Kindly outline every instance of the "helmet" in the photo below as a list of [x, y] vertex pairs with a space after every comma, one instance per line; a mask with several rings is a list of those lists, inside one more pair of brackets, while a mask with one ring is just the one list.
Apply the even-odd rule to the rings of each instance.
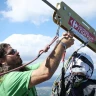
[[79, 73], [77, 72], [83, 73], [86, 77], [87, 78], [91, 78], [91, 77], [93, 73], [94, 67], [93, 62], [91, 58], [91, 57], [84, 53], [76, 53], [73, 58], [74, 58], [73, 61], [73, 62], [70, 69], [71, 71], [71, 73]]

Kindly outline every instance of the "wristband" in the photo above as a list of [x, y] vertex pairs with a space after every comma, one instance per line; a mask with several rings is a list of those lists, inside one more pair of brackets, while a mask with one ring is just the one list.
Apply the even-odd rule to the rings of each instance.
[[61, 42], [60, 42], [66, 51], [66, 47], [67, 48], [65, 43]]
[[65, 43], [64, 43], [59, 40], [58, 41], [57, 39], [56, 44], [62, 43], [61, 44], [64, 48], [66, 51], [66, 47], [67, 48]]

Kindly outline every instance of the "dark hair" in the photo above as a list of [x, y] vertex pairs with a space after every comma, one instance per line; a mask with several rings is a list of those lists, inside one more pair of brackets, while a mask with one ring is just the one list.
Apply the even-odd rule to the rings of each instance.
[[[3, 58], [6, 53], [5, 48], [10, 44], [5, 43], [1, 43], [0, 46], [0, 58]], [[0, 73], [3, 72], [5, 71], [2, 69], [4, 69], [0, 61]], [[0, 76], [0, 83], [2, 81], [2, 77], [4, 76]]]
[[[6, 52], [5, 48], [6, 48], [11, 45], [6, 43], [1, 43], [0, 46], [0, 58], [3, 58], [5, 56]], [[10, 70], [8, 69], [8, 65], [4, 64], [1, 64], [1, 61], [0, 64], [0, 73], [3, 72]], [[24, 68], [21, 68], [20, 71], [25, 71], [26, 70], [25, 66]]]
[[[5, 48], [10, 44], [5, 43], [1, 43], [0, 46], [0, 58], [3, 58], [6, 53]], [[0, 63], [0, 68], [2, 65], [0, 61]]]
[[0, 58], [3, 58], [6, 52], [5, 49], [9, 44], [5, 43], [1, 43], [0, 46]]

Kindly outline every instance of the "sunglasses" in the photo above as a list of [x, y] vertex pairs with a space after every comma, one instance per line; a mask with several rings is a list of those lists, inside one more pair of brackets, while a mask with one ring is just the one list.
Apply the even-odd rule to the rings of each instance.
[[93, 64], [85, 57], [79, 54], [77, 54], [76, 58], [80, 59], [81, 60], [85, 63], [89, 65], [92, 69], [94, 69]]
[[12, 49], [7, 53], [4, 55], [13, 55], [18, 51], [15, 49]]

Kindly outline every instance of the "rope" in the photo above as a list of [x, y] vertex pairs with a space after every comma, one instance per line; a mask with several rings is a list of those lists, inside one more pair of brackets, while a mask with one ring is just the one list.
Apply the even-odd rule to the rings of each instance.
[[[61, 83], [59, 82], [61, 86], [62, 92], [61, 90], [61, 94], [58, 94], [58, 88], [57, 91], [58, 96], [64, 96], [62, 95], [66, 93], [64, 93], [65, 87], [63, 86], [66, 86], [62, 83], [65, 81], [64, 78], [65, 73], [64, 64], [66, 51], [65, 50], [62, 56], [62, 58], [63, 66], [61, 71], [62, 71], [60, 75], [57, 77], [52, 86], [52, 93], [50, 94], [55, 94], [55, 93], [57, 86], [58, 81], [57, 81], [60, 77], [61, 75]], [[54, 88], [55, 85], [55, 90]]]
[[[10, 72], [18, 70], [30, 64], [30, 63], [34, 62], [36, 60], [45, 52], [47, 52], [49, 50], [50, 46], [59, 38], [59, 30], [60, 30], [60, 25], [59, 26], [60, 18], [58, 23], [58, 28], [56, 33], [56, 36], [53, 39], [50, 44], [46, 46], [45, 49], [39, 51], [37, 57], [34, 59], [32, 61], [28, 62], [29, 63], [23, 64], [22, 66], [13, 69], [2, 73], [0, 73], [0, 76], [4, 75]], [[62, 24], [60, 23], [60, 24]]]
[[48, 44], [44, 50], [40, 50], [36, 58], [29, 62], [21, 66], [8, 71], [1, 73], [0, 72], [0, 76], [4, 75], [10, 72], [18, 70], [28, 65], [38, 59], [41, 55], [42, 54], [45, 52], [47, 52], [51, 45], [55, 42], [58, 37], [56, 36], [55, 36], [51, 43], [49, 45]]
[[[72, 59], [73, 61], [73, 56], [75, 53], [76, 52], [77, 52], [82, 48], [86, 46], [87, 46], [88, 42], [85, 42], [87, 43], [83, 43], [85, 44], [83, 45], [75, 51], [73, 53], [69, 58], [66, 63], [67, 64], [64, 64], [64, 60], [66, 51], [64, 53], [62, 57], [63, 64], [64, 68], [63, 66], [62, 70], [66, 72], [64, 73], [63, 72], [63, 77], [64, 75], [65, 74], [69, 67], [71, 62]], [[55, 84], [60, 77], [61, 75], [62, 77], [62, 73], [60, 73], [60, 74], [56, 79], [53, 84], [52, 88], [52, 92], [51, 95], [52, 93], [55, 94], [55, 92], [53, 92], [53, 90], [55, 86]], [[63, 93], [60, 94], [64, 94], [59, 96], [65, 96], [65, 93], [61, 92]], [[75, 93], [73, 92], [71, 93], [75, 96]], [[62, 88], [64, 85], [62, 86], [61, 84]], [[62, 79], [64, 80], [65, 78]], [[62, 81], [61, 83], [63, 83]], [[59, 82], [59, 81], [58, 80], [58, 82]], [[64, 90], [64, 89], [63, 88], [63, 90]]]

